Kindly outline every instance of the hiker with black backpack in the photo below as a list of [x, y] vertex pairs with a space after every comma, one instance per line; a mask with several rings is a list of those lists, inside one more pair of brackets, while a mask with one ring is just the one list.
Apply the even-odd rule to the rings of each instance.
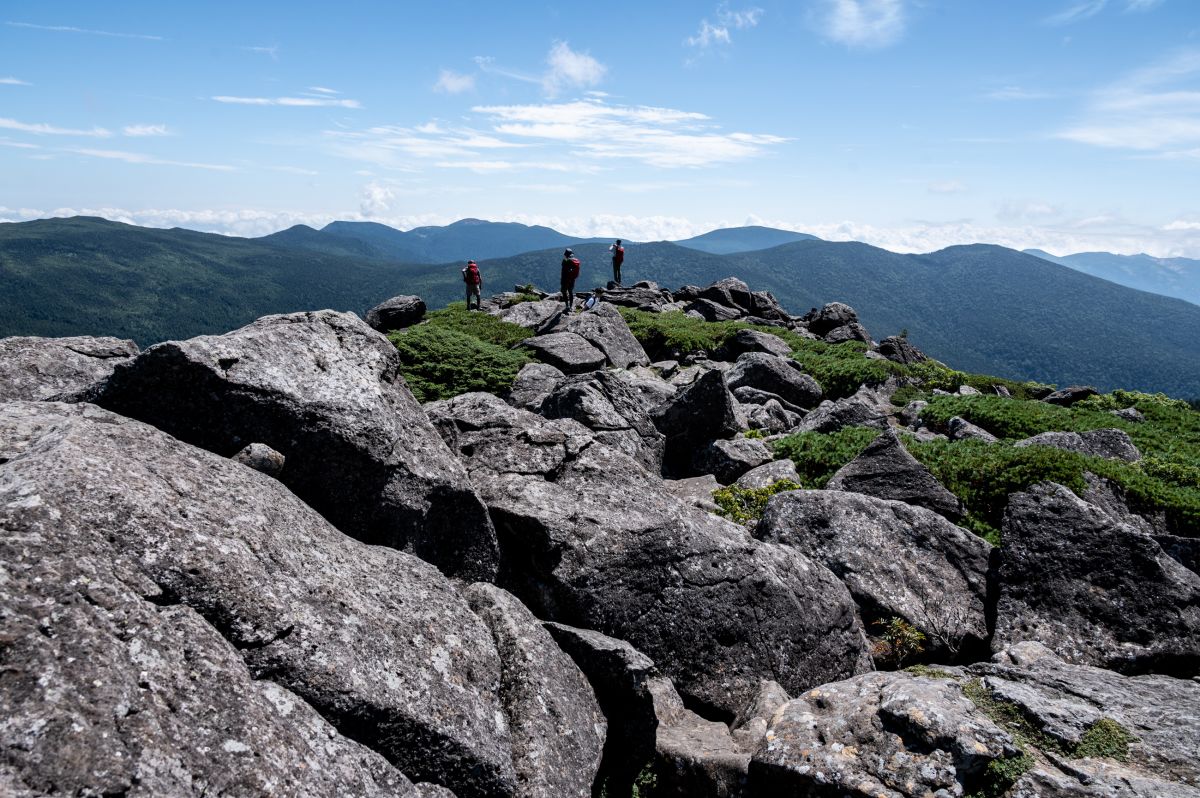
[[618, 238], [614, 244], [610, 246], [609, 250], [612, 254], [613, 280], [616, 285], [621, 285], [621, 269], [623, 262], [625, 250], [622, 245], [622, 241]]
[[465, 268], [461, 269], [465, 286], [467, 310], [471, 309], [472, 296], [475, 300], [475, 309], [481, 310], [481, 300], [482, 278], [478, 266], [474, 260], [469, 260]]
[[580, 260], [575, 257], [572, 250], [569, 248], [564, 251], [561, 267], [561, 282], [560, 287], [563, 300], [566, 305], [566, 311], [569, 312], [573, 309], [575, 286], [575, 282], [580, 272]]

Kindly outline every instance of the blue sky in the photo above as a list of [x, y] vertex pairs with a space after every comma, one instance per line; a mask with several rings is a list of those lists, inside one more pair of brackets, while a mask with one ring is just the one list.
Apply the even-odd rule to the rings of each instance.
[[1200, 4], [1192, 0], [809, 0], [739, 3], [249, 3], [9, 2], [0, 12], [0, 221], [84, 212], [149, 225], [260, 235], [300, 222], [318, 226], [334, 219], [372, 219], [404, 228], [471, 217], [547, 224], [578, 235], [613, 235], [635, 240], [683, 237], [715, 227], [760, 223], [916, 252], [979, 240], [1064, 253], [1091, 249], [1200, 257]]

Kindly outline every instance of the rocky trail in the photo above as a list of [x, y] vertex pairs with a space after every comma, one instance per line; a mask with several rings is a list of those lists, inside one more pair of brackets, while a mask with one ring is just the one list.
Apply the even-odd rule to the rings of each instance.
[[[1014, 434], [939, 409], [1008, 402], [1051, 413], [1089, 401], [1082, 387], [1016, 399], [1004, 384], [931, 388], [912, 375], [927, 359], [901, 335], [875, 342], [852, 308], [835, 302], [794, 317], [771, 296], [731, 278], [704, 287], [610, 286], [594, 309], [567, 314], [557, 299], [527, 287], [485, 299], [482, 312], [528, 331], [517, 347], [531, 357], [502, 395], [474, 391], [420, 404], [409, 389], [392, 335], [428, 322], [419, 297], [393, 297], [366, 316], [327, 311], [268, 316], [236, 331], [147, 347], [109, 338], [0, 338], [0, 794], [13, 796], [340, 795], [497, 797], [808, 796], [976, 798], [1200, 796], [1200, 530], [1186, 517], [1148, 511], [1108, 477], [1147, 458], [1126, 431], [1142, 413], [1132, 406], [1114, 411], [1111, 428]], [[977, 535], [978, 497], [954, 492], [908, 449], [912, 441], [985, 453], [1064, 452], [1097, 465], [1082, 487], [1044, 479], [1001, 497], [998, 541]], [[669, 340], [635, 335], [622, 310], [707, 324], [741, 322], [717, 347], [686, 351]], [[834, 392], [789, 341], [805, 341], [890, 368], [887, 378]], [[797, 435], [824, 441], [848, 430], [865, 441], [813, 489], [783, 446]], [[742, 517], [717, 501], [722, 494], [760, 502]]]

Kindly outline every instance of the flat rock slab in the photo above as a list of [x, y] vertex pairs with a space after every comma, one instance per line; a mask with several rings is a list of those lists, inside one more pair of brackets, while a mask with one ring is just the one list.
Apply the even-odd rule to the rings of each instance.
[[614, 305], [602, 302], [591, 309], [583, 312], [562, 317], [547, 332], [573, 332], [581, 337], [605, 354], [608, 365], [617, 368], [626, 369], [631, 367], [648, 365], [650, 361], [645, 351], [633, 335], [624, 319]]
[[993, 546], [927, 509], [847, 492], [798, 490], [782, 493], [772, 498], [754, 533], [755, 537], [792, 546], [828, 567], [845, 582], [870, 622], [876, 615], [901, 617], [927, 634], [929, 648], [944, 656], [954, 656], [964, 649], [975, 650], [984, 647], [989, 635], [986, 614], [989, 562]]
[[139, 349], [133, 341], [107, 337], [76, 336], [59, 338], [23, 337], [0, 338], [0, 401], [17, 400], [43, 401], [58, 398], [69, 399], [70, 395], [85, 391], [94, 384], [107, 378], [118, 363], [138, 355]]
[[[0, 403], [0, 633], [6, 641], [6, 678], [0, 681], [0, 717], [27, 719], [8, 728], [26, 737], [5, 755], [22, 751], [20, 770], [48, 780], [61, 767], [60, 785], [146, 773], [167, 786], [192, 773], [202, 782], [177, 791], [199, 791], [204, 781], [234, 787], [242, 779], [278, 777], [284, 784], [313, 782], [315, 791], [343, 795], [348, 785], [318, 786], [339, 773], [359, 784], [378, 769], [354, 771], [349, 761], [373, 761], [340, 735], [357, 740], [387, 758], [409, 777], [451, 785], [460, 797], [509, 794], [514, 786], [508, 726], [499, 698], [500, 662], [490, 633], [436, 568], [410, 555], [347, 538], [272, 478], [172, 438], [153, 428], [86, 404]], [[310, 705], [342, 735], [304, 719], [323, 739], [315, 756], [279, 718], [291, 707], [305, 719]], [[273, 695], [262, 692], [272, 681], [283, 688]], [[64, 757], [67, 738], [79, 751]], [[331, 762], [326, 776], [312, 762]], [[289, 768], [278, 774], [268, 762]]]
[[95, 401], [108, 409], [151, 424], [181, 440], [227, 457], [253, 442], [266, 444], [287, 458], [278, 479], [345, 533], [367, 542], [413, 552], [452, 575], [485, 580], [494, 577], [498, 557], [494, 532], [486, 511], [457, 458], [444, 446], [404, 381], [396, 348], [352, 314], [321, 311], [264, 317], [232, 333], [157, 344], [115, 370]]
[[1010, 497], [1003, 524], [998, 574], [1000, 589], [993, 646], [998, 650], [1012, 643], [1038, 640], [1068, 662], [1100, 666], [1123, 672], [1195, 673], [1200, 664], [1200, 577], [1165, 554], [1156, 539], [1112, 518], [1106, 511], [1086, 503], [1060, 484], [1046, 483]]
[[530, 349], [536, 358], [555, 367], [567, 374], [577, 374], [596, 370], [603, 367], [607, 361], [604, 353], [578, 334], [570, 332], [556, 332], [523, 340], [522, 345]]

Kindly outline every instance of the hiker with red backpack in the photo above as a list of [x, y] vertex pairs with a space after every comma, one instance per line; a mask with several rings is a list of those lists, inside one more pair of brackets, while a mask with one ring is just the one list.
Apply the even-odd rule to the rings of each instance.
[[560, 288], [567, 312], [572, 311], [574, 300], [575, 282], [580, 272], [580, 260], [575, 257], [572, 250], [569, 248], [564, 251], [561, 267], [561, 283]]
[[478, 266], [474, 260], [469, 260], [465, 268], [461, 269], [465, 285], [467, 309], [470, 310], [472, 297], [475, 299], [475, 309], [481, 310], [481, 298], [482, 278]]
[[618, 238], [614, 244], [610, 246], [609, 250], [612, 254], [613, 282], [619, 286], [621, 283], [621, 269], [623, 262], [625, 251], [622, 245], [622, 241]]

